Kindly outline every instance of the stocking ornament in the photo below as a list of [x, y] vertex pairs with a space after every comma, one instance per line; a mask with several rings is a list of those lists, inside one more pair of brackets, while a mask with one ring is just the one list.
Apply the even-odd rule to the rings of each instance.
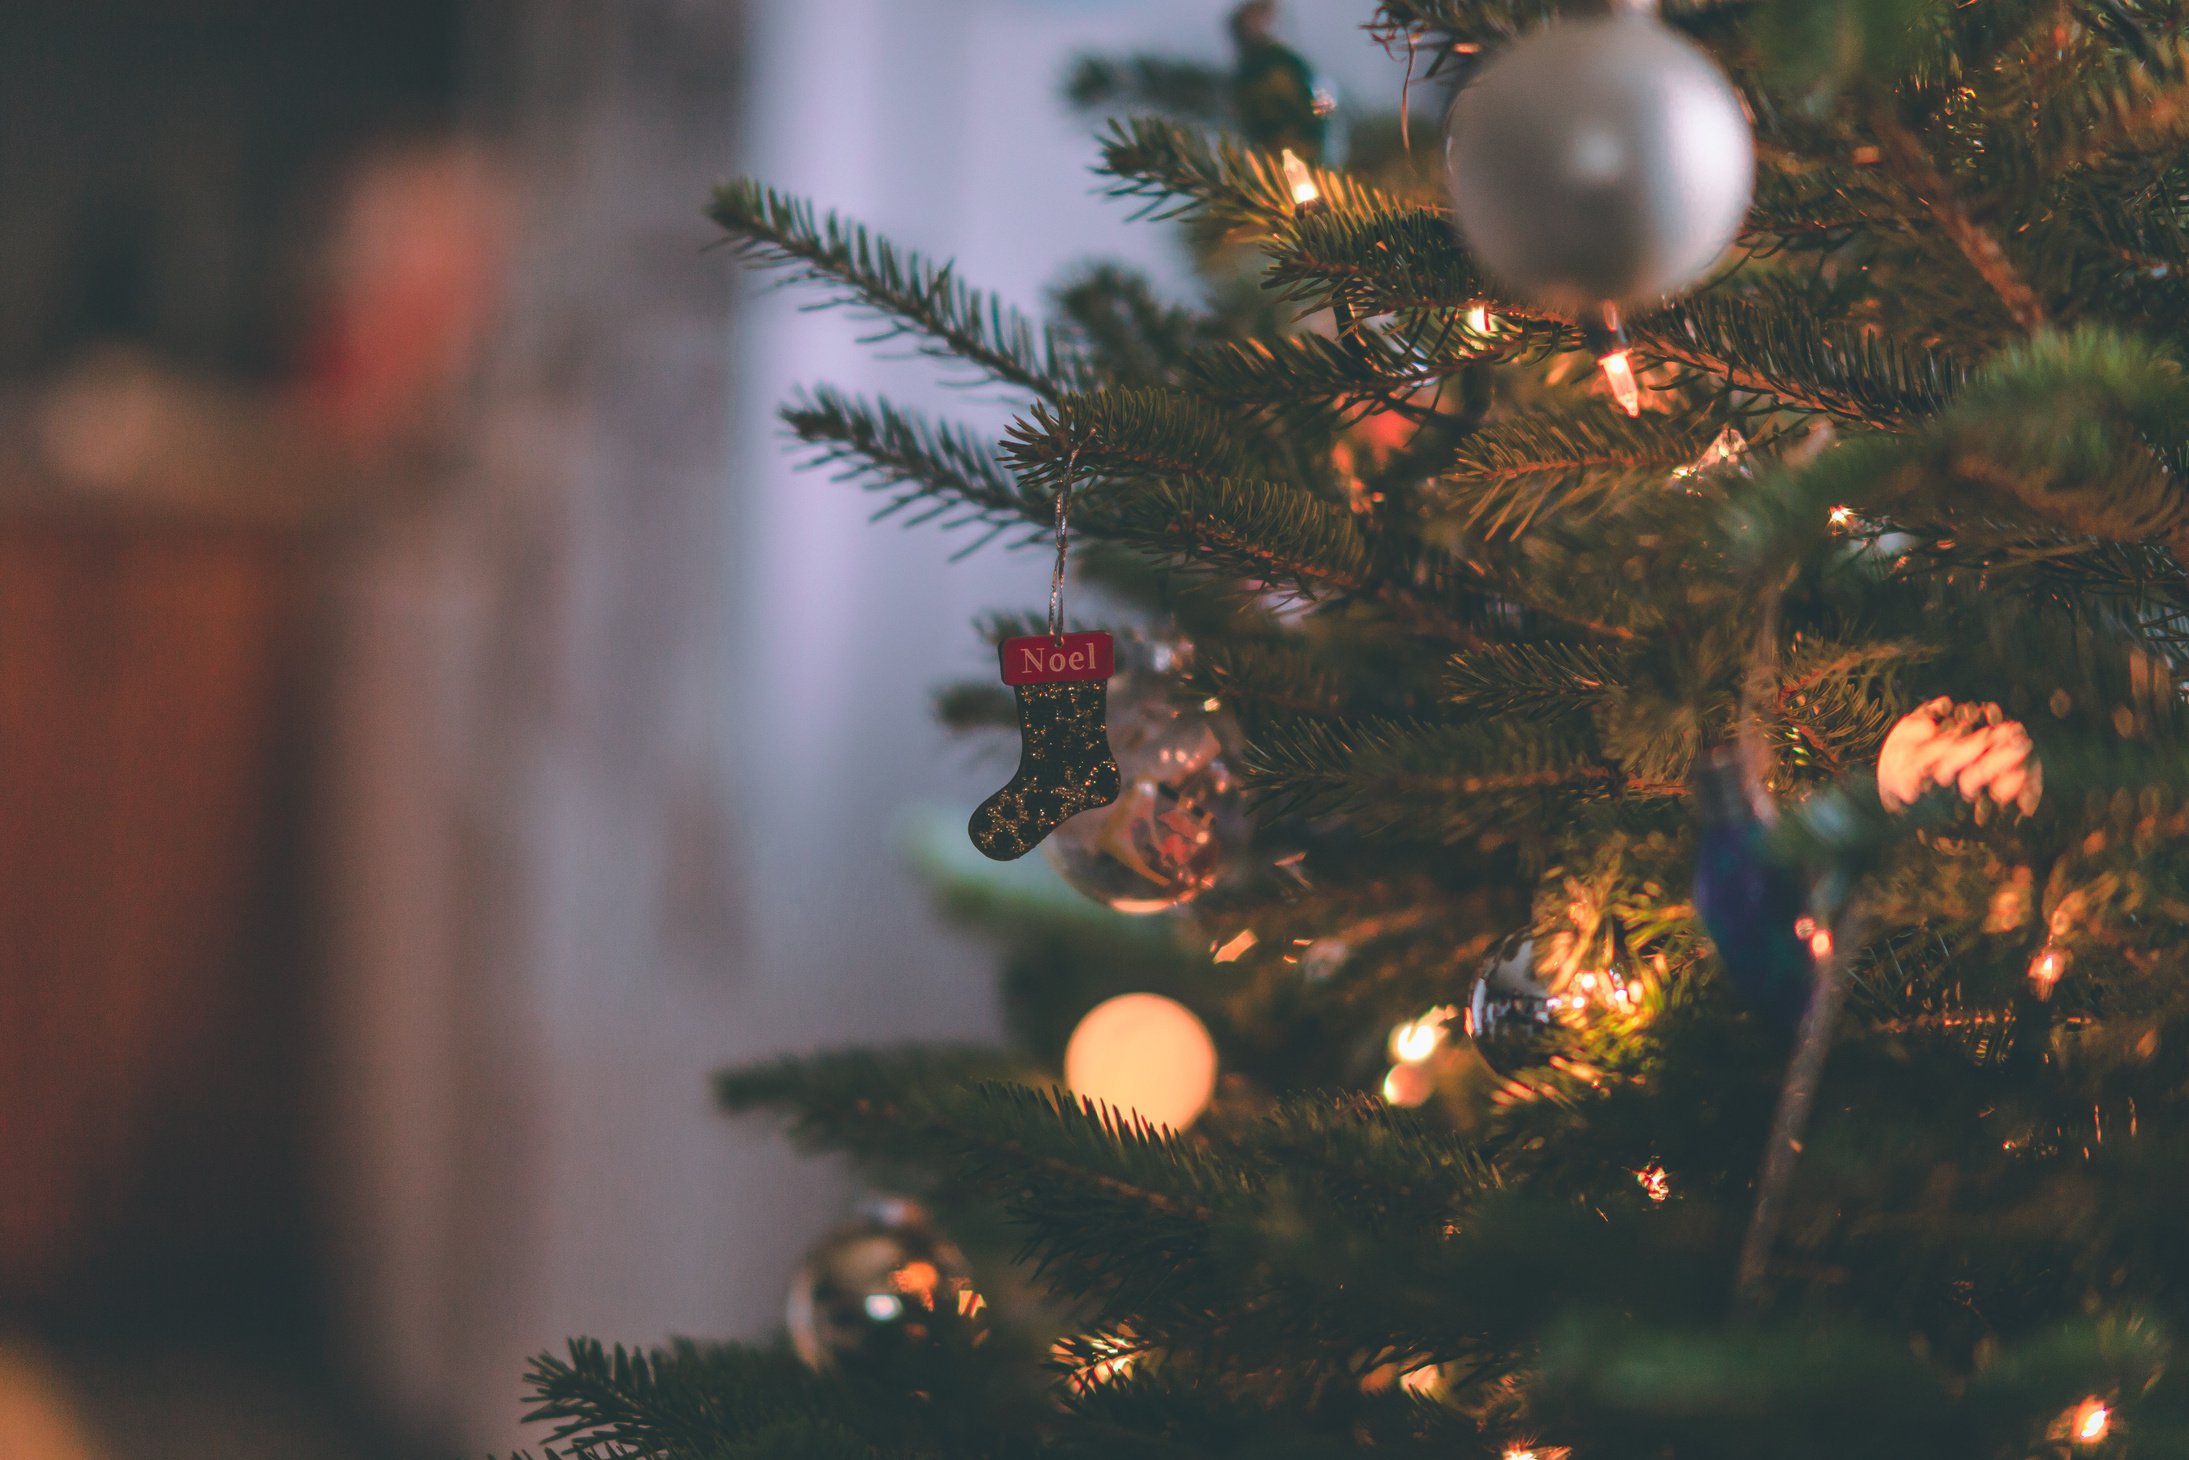
[[999, 647], [1003, 683], [1015, 688], [1022, 741], [1021, 761], [1012, 781], [977, 807], [968, 826], [972, 842], [987, 857], [1004, 862], [1024, 856], [1071, 816], [1117, 801], [1121, 777], [1108, 741], [1106, 685], [1114, 669], [1114, 642], [1107, 632], [1065, 633], [1063, 591], [1068, 546], [1067, 515], [1073, 465], [1069, 461], [1056, 498], [1056, 549], [1047, 634], [1008, 639]]

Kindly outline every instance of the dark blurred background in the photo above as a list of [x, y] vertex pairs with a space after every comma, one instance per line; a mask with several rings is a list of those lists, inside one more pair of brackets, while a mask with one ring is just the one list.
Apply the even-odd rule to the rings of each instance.
[[[1087, 126], [1053, 99], [1071, 55], [1157, 46], [1223, 60], [1223, 0], [374, 0], [14, 0], [0, 12], [0, 1455], [9, 1460], [432, 1456], [515, 1446], [523, 1357], [577, 1331], [630, 1341], [772, 1330], [790, 1266], [853, 1195], [842, 1175], [708, 1110], [709, 1069], [792, 1047], [990, 1031], [989, 961], [931, 921], [901, 851], [935, 813], [949, 824], [1009, 774], [1010, 748], [951, 745], [926, 719], [930, 687], [983, 669], [973, 616], [1038, 600], [1044, 565], [1000, 550], [951, 567], [952, 539], [873, 529], [856, 494], [792, 472], [769, 412], [786, 387], [820, 378], [936, 401], [921, 371], [868, 359], [856, 327], [743, 285], [699, 215], [713, 182], [748, 169], [860, 216], [1030, 306], [1053, 271], [1091, 250], [1171, 270], [1163, 234], [1130, 226], [1089, 187]], [[1293, 32], [1350, 86], [1392, 86], [1354, 32], [1367, 7], [1300, 3]], [[999, 402], [959, 395], [948, 410], [998, 422]]]

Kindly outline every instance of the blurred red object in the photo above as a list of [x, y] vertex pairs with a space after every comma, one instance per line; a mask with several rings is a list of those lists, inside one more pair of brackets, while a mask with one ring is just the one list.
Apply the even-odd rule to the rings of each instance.
[[406, 145], [369, 154], [354, 166], [338, 194], [321, 295], [301, 351], [298, 393], [307, 424], [349, 455], [364, 455], [417, 427], [475, 358], [494, 310], [507, 259], [510, 190], [485, 150], [468, 142], [450, 140]]

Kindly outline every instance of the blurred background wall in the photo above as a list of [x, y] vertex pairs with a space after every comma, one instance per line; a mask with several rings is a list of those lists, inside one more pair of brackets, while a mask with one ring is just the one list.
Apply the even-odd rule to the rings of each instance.
[[[851, 1197], [841, 1175], [709, 1110], [706, 1075], [721, 1064], [819, 1044], [983, 1033], [992, 1024], [987, 957], [934, 925], [899, 853], [905, 818], [924, 805], [957, 815], [1010, 774], [1009, 758], [946, 741], [926, 715], [936, 683], [987, 672], [972, 617], [1040, 599], [1045, 563], [995, 549], [953, 565], [947, 536], [872, 527], [857, 493], [792, 471], [770, 412], [791, 385], [820, 380], [932, 399], [927, 370], [870, 359], [857, 328], [741, 278], [698, 214], [712, 182], [748, 170], [862, 218], [1027, 306], [1061, 265], [1095, 252], [1167, 269], [1166, 238], [1095, 195], [1088, 130], [1053, 95], [1072, 54], [1149, 47], [1222, 57], [1224, 0], [530, 0], [408, 0], [318, 8], [240, 0], [26, 0], [0, 17], [0, 458], [0, 862], [0, 1323], [0, 1454], [191, 1455], [475, 1452], [514, 1445], [523, 1358], [577, 1331], [634, 1341], [770, 1330], [790, 1265]], [[1296, 0], [1288, 29], [1353, 95], [1398, 85], [1354, 31], [1367, 6]], [[955, 391], [951, 410], [1001, 422], [1002, 402]]]

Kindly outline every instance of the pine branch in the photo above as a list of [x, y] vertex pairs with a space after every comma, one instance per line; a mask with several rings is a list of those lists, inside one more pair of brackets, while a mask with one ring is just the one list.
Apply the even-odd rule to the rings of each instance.
[[1302, 722], [1272, 728], [1250, 743], [1244, 760], [1250, 785], [1295, 814], [1339, 814], [1363, 830], [1405, 831], [1432, 841], [1454, 841], [1477, 835], [1507, 839], [1546, 823], [1554, 810], [1613, 793], [1617, 772], [1592, 756], [1543, 736], [1507, 732], [1488, 726], [1392, 721], [1362, 721], [1337, 724]]
[[1514, 715], [1547, 720], [1589, 710], [1624, 687], [1631, 671], [1622, 656], [1594, 646], [1545, 642], [1495, 645], [1453, 657], [1446, 682], [1451, 702], [1479, 717]]
[[1996, 356], [1953, 404], [1917, 434], [1845, 442], [1800, 471], [1779, 491], [1738, 508], [1751, 561], [1800, 551], [1797, 543], [1818, 541], [1829, 507], [1847, 503], [1863, 516], [1917, 518], [1994, 539], [2045, 528], [2126, 544], [2167, 543], [2178, 556], [2189, 549], [2189, 495], [2165, 461], [2180, 451], [2189, 422], [2189, 391], [2178, 363], [2140, 341], [2105, 330], [2087, 329], [2068, 334], [2043, 334]]
[[[1290, 219], [1296, 211], [1280, 158], [1225, 139], [1212, 140], [1188, 128], [1149, 117], [1112, 123], [1102, 142], [1102, 161], [1096, 170], [1117, 180], [1110, 194], [1144, 202], [1135, 216], [1157, 218], [1205, 217], [1228, 226], [1265, 229]], [[1316, 167], [1310, 169], [1326, 205], [1341, 212], [1387, 211], [1398, 206], [1395, 198], [1338, 170]]]
[[1837, 338], [1829, 323], [1837, 313], [1832, 300], [1810, 296], [1789, 281], [1765, 285], [1745, 295], [1716, 290], [1696, 295], [1629, 326], [1639, 353], [1699, 370], [1738, 389], [1756, 392], [1789, 406], [1863, 424], [1892, 425], [1937, 411], [1963, 379], [1962, 367], [1941, 352], [1859, 332], [1853, 340]]
[[1362, 687], [1348, 683], [1342, 669], [1295, 636], [1288, 635], [1264, 643], [1238, 639], [1199, 646], [1186, 674], [1189, 685], [1254, 714], [1335, 718]]
[[1099, 476], [1130, 480], [1180, 480], [1213, 485], [1226, 479], [1273, 473], [1280, 465], [1265, 443], [1239, 431], [1237, 418], [1177, 391], [1118, 387], [1064, 398], [1053, 405], [1040, 405], [1010, 426], [1003, 448], [1005, 461], [1026, 480], [1054, 492], [1070, 466], [1084, 478]]
[[708, 213], [741, 252], [762, 266], [784, 267], [831, 288], [833, 300], [869, 311], [885, 323], [878, 341], [911, 335], [922, 355], [972, 366], [988, 378], [1052, 398], [1081, 386], [1082, 363], [1061, 351], [1052, 335], [994, 297], [960, 282], [950, 265], [938, 266], [831, 213], [818, 217], [809, 204], [745, 179], [718, 188]]
[[1187, 361], [1182, 375], [1191, 389], [1216, 401], [1266, 412], [1279, 419], [1326, 427], [1333, 418], [1362, 414], [1389, 402], [1405, 400], [1479, 363], [1471, 357], [1436, 358], [1384, 330], [1364, 325], [1342, 341], [1309, 334], [1246, 341], [1196, 354]]
[[[1937, 409], [1959, 380], [1960, 368], [1940, 352], [1834, 327], [1846, 304], [1790, 279], [1771, 277], [1734, 289], [1721, 286], [1627, 323], [1638, 353], [1673, 362], [1794, 407], [1870, 424], [1890, 424]], [[1272, 268], [1290, 296], [1316, 302], [1343, 300], [1357, 315], [1437, 311], [1456, 318], [1473, 304], [1487, 304], [1514, 335], [1493, 354], [1545, 348], [1577, 338], [1570, 326], [1523, 304], [1485, 296], [1483, 282], [1441, 218], [1418, 209], [1321, 217], [1298, 224], [1276, 247]], [[1484, 355], [1483, 343], [1455, 334], [1455, 349], [1415, 354], [1372, 354], [1366, 364], [1345, 359], [1305, 362], [1321, 368], [1303, 380], [1313, 399], [1362, 400], [1380, 375], [1387, 391], [1444, 379]], [[1208, 384], [1251, 398], [1276, 395], [1239, 361], [1216, 357], [1224, 373]], [[1299, 368], [1287, 360], [1280, 373]]]
[[836, 477], [875, 491], [896, 490], [877, 516], [890, 516], [922, 503], [930, 509], [910, 519], [915, 525], [942, 516], [949, 527], [983, 523], [990, 529], [982, 541], [1022, 523], [1041, 524], [1050, 512], [1049, 498], [1016, 482], [997, 461], [994, 449], [965, 426], [936, 422], [884, 402], [870, 402], [823, 385], [794, 399], [780, 414], [794, 436], [813, 450], [809, 462], [834, 469]]
[[[1450, 45], [1478, 46], [1505, 40], [1545, 22], [1560, 12], [1549, 0], [1381, 0], [1367, 29], [1387, 46], [1409, 34], [1432, 37]], [[1755, 9], [1756, 0], [1665, 0], [1661, 8], [1664, 17], [1675, 25], [1738, 15]]]
[[811, 1456], [811, 1460], [867, 1460], [873, 1453], [859, 1432], [833, 1419], [856, 1406], [842, 1382], [820, 1377], [787, 1352], [680, 1343], [652, 1354], [575, 1339], [564, 1357], [543, 1354], [534, 1359], [524, 1382], [532, 1404], [524, 1422], [548, 1427], [547, 1442], [585, 1460], [679, 1460], [683, 1457]]
[[1073, 63], [1065, 85], [1066, 99], [1081, 111], [1129, 110], [1154, 112], [1190, 123], [1221, 125], [1231, 114], [1231, 77], [1227, 70], [1201, 63], [1152, 54], [1137, 54], [1125, 57], [1083, 56]]
[[2044, 181], [2071, 178], [2088, 169], [2146, 158], [2170, 159], [2189, 130], [2189, 36], [2177, 29], [2171, 34], [2146, 39], [2139, 54], [2124, 59], [2106, 55], [2082, 57], [2074, 88], [2065, 95], [2046, 99], [2049, 104], [2030, 108], [2038, 129], [2025, 168], [2009, 163], [2006, 179], [1993, 185], [2022, 191]]
[[1146, 276], [1117, 264], [1099, 263], [1088, 266], [1053, 291], [1064, 323], [1090, 361], [1118, 384], [1153, 385], [1171, 382], [1189, 353], [1219, 343], [1224, 333], [1216, 319], [1160, 299]]
[[1372, 597], [1385, 591], [1372, 572], [1370, 551], [1351, 512], [1294, 487], [1264, 480], [1225, 478], [1208, 483], [1161, 480], [1103, 503], [1120, 520], [1119, 532], [1181, 561], [1203, 563], [1263, 585], [1291, 589], [1311, 598], [1331, 593]]
[[2015, 324], [2024, 331], [2038, 331], [2046, 322], [2046, 309], [2015, 263], [2007, 255], [1997, 238], [1977, 221], [1959, 199], [1953, 185], [1933, 161], [1919, 138], [1890, 111], [1881, 107], [1872, 114], [1871, 127], [1888, 166], [1915, 203], [1925, 209], [1999, 301]]
[[1589, 400], [1576, 409], [1533, 412], [1512, 416], [1476, 430], [1458, 444], [1451, 468], [1439, 479], [1432, 501], [1450, 507], [1470, 531], [1490, 538], [1522, 536], [1538, 518], [1579, 514], [1635, 490], [1662, 490], [1681, 469], [1693, 466], [1721, 425], [1712, 415], [1626, 417]]

